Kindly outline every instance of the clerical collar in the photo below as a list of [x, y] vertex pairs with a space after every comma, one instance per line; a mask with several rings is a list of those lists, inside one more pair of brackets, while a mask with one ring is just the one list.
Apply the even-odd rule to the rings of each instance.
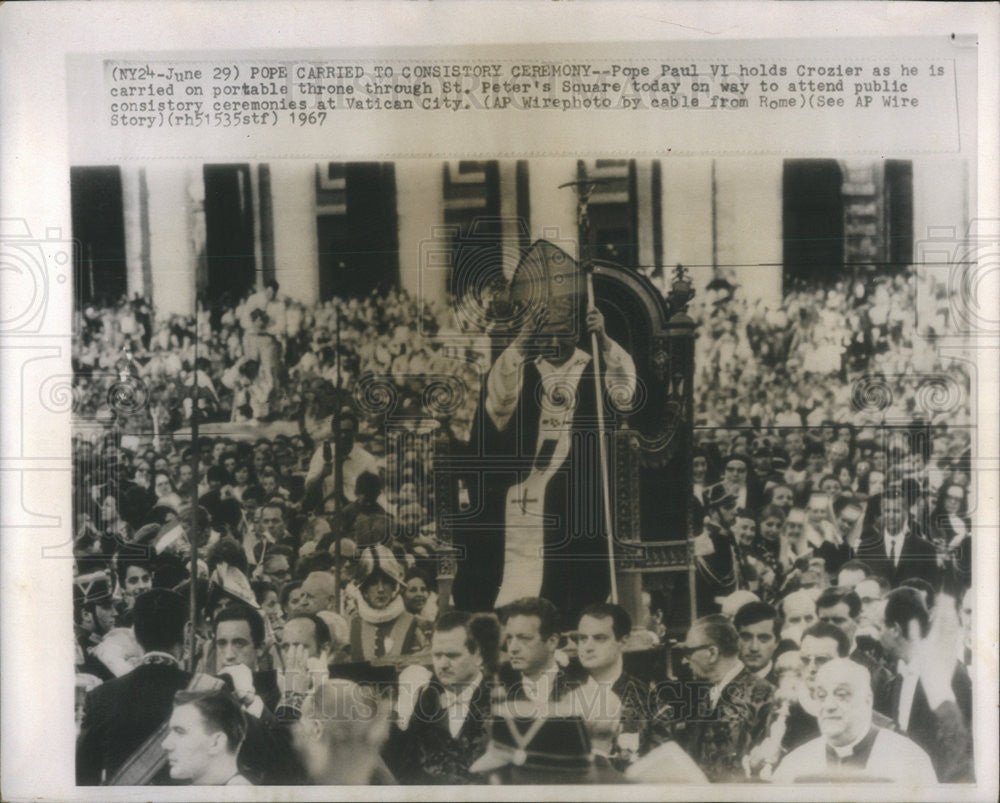
[[846, 745], [841, 746], [837, 746], [827, 743], [828, 751], [832, 752], [836, 757], [842, 761], [856, 755], [866, 759], [878, 729], [874, 725], [869, 725], [859, 738]]
[[169, 653], [158, 651], [147, 651], [141, 659], [141, 664], [146, 665], [156, 664], [163, 665], [170, 665], [179, 667], [180, 663], [177, 658]]

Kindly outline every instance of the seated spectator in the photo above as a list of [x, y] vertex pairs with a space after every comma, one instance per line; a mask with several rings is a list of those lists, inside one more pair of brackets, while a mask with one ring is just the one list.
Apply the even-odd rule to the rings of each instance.
[[415, 616], [430, 620], [436, 619], [437, 597], [430, 589], [430, 584], [426, 575], [421, 569], [413, 568], [407, 570], [404, 580], [403, 600], [407, 611]]
[[781, 622], [778, 612], [771, 606], [762, 602], [749, 602], [738, 610], [733, 620], [740, 642], [739, 657], [744, 666], [758, 677], [767, 681], [777, 687], [777, 677], [772, 658], [780, 640]]
[[782, 638], [789, 638], [797, 643], [801, 640], [803, 631], [816, 622], [815, 605], [815, 597], [804, 589], [790, 593], [781, 600], [780, 607], [784, 622], [782, 630]]
[[638, 755], [641, 748], [650, 749], [648, 725], [651, 715], [651, 686], [625, 672], [623, 662], [625, 644], [632, 628], [631, 618], [621, 606], [608, 603], [590, 605], [582, 611], [576, 634], [578, 657], [588, 677], [584, 684], [571, 693], [570, 700], [574, 702], [587, 727], [595, 753], [607, 757], [616, 769], [624, 771]]

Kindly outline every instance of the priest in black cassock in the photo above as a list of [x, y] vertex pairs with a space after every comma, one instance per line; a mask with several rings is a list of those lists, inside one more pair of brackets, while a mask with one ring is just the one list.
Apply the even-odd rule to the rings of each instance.
[[[472, 432], [471, 449], [482, 460], [470, 483], [478, 492], [478, 503], [453, 534], [460, 553], [453, 593], [457, 608], [475, 611], [490, 610], [523, 597], [542, 596], [556, 605], [567, 627], [573, 627], [585, 606], [608, 599], [610, 575], [598, 440], [597, 403], [603, 404], [606, 433], [616, 428], [616, 415], [627, 410], [635, 394], [636, 372], [632, 357], [606, 333], [602, 312], [585, 303], [584, 278], [576, 261], [555, 246], [541, 240], [524, 256], [512, 283], [512, 296], [522, 298], [526, 316], [516, 335], [492, 365], [481, 392], [479, 412]], [[596, 334], [603, 399], [598, 400], [591, 333]]]

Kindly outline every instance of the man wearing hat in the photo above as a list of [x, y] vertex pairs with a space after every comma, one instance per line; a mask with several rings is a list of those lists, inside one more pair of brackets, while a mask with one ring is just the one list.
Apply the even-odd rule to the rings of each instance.
[[718, 598], [727, 596], [739, 588], [740, 552], [732, 531], [738, 510], [736, 496], [721, 482], [707, 489], [706, 496], [708, 515], [704, 522], [704, 530], [695, 540], [695, 555], [698, 572], [696, 586], [699, 611], [719, 610]]
[[103, 680], [111, 678], [114, 674], [94, 656], [93, 651], [116, 625], [116, 613], [109, 583], [102, 574], [87, 587], [86, 591], [78, 584], [74, 584], [74, 628], [81, 660], [78, 661], [79, 671], [91, 674]]
[[[481, 460], [476, 486], [481, 489], [481, 499], [472, 501], [476, 515], [463, 517], [463, 527], [454, 529], [455, 544], [467, 554], [460, 562], [453, 589], [456, 605], [466, 610], [487, 611], [523, 597], [540, 596], [553, 601], [563, 618], [563, 626], [573, 627], [583, 607], [606, 599], [611, 584], [601, 493], [596, 484], [602, 473], [594, 450], [584, 445], [592, 442], [600, 403], [608, 429], [615, 428], [614, 415], [628, 411], [637, 383], [634, 361], [607, 333], [602, 312], [585, 302], [583, 272], [570, 256], [552, 244], [540, 240], [523, 258], [512, 280], [512, 297], [524, 310], [517, 333], [495, 361], [486, 378], [470, 442]], [[584, 350], [596, 335], [598, 355]], [[599, 392], [595, 372], [603, 379]]]
[[421, 651], [427, 646], [427, 640], [418, 619], [406, 611], [401, 592], [404, 584], [404, 571], [392, 551], [382, 544], [367, 547], [362, 551], [358, 563], [358, 592], [355, 596], [357, 612], [350, 622], [351, 661], [370, 661], [383, 658], [395, 658]]
[[[162, 724], [170, 716], [174, 694], [188, 684], [189, 674], [180, 667], [180, 659], [183, 653], [184, 630], [188, 615], [184, 600], [176, 592], [157, 588], [138, 597], [133, 607], [133, 619], [136, 638], [144, 652], [141, 664], [123, 676], [106, 682], [89, 693], [85, 701], [83, 719], [76, 749], [76, 776], [78, 785], [97, 785], [111, 777], [126, 761]], [[153, 782], [170, 783], [167, 774], [162, 771]]]

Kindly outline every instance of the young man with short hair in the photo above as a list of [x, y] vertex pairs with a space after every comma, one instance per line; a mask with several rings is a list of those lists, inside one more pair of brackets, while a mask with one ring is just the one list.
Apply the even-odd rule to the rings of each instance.
[[168, 732], [162, 743], [167, 758], [171, 779], [188, 780], [194, 785], [252, 785], [237, 768], [237, 756], [247, 732], [247, 718], [236, 699], [224, 689], [210, 693], [178, 692], [175, 696]]

